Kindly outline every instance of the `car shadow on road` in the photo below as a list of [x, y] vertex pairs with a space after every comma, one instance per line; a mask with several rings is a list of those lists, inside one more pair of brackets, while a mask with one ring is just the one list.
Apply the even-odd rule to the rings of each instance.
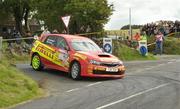
[[83, 77], [79, 80], [73, 80], [67, 72], [64, 72], [52, 69], [44, 69], [43, 71], [48, 74], [63, 78], [71, 81], [77, 81], [92, 82], [107, 81], [112, 80], [116, 80], [121, 78], [109, 78], [105, 77], [107, 78], [103, 77], [92, 77], [94, 78], [90, 77]]

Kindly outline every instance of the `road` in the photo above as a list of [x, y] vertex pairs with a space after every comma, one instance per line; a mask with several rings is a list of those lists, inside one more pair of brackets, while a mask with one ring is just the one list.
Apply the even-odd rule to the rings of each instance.
[[180, 109], [180, 59], [179, 55], [174, 57], [165, 57], [159, 60], [153, 61], [139, 61], [125, 62], [126, 68], [127, 66], [126, 77], [123, 79], [109, 79], [95, 78], [97, 79], [90, 78], [86, 78], [80, 81], [76, 81], [69, 79], [68, 75], [58, 71], [52, 70], [45, 70], [41, 72], [33, 71], [31, 67], [27, 64], [18, 64], [17, 67], [22, 70], [28, 75], [37, 81], [43, 81], [43, 88], [48, 91], [50, 95], [45, 98], [35, 100], [25, 104], [20, 105], [12, 109]]

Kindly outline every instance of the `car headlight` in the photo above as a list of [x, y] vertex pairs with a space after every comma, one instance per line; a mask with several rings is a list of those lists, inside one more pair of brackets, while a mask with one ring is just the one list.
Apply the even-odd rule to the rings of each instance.
[[96, 65], [100, 65], [101, 63], [101, 62], [94, 60], [90, 60], [90, 63]]
[[118, 65], [123, 65], [123, 62], [121, 61], [117, 62], [120, 64]]

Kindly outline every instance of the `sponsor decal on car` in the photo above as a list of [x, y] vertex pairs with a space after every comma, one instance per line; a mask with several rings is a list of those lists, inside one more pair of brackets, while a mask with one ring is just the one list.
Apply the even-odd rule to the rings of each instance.
[[66, 53], [61, 53], [57, 51], [56, 51], [53, 49], [39, 42], [39, 43], [35, 49], [34, 51], [38, 52], [39, 55], [48, 60], [54, 63], [55, 64], [59, 65], [63, 67], [69, 67], [69, 61], [68, 63], [69, 57]]
[[49, 58], [49, 60], [53, 60], [54, 56], [53, 57], [54, 51], [40, 44], [36, 47], [36, 50], [40, 53], [38, 54], [43, 55], [44, 58]]
[[73, 55], [83, 60], [86, 60], [87, 58], [88, 57], [79, 53], [76, 53]]

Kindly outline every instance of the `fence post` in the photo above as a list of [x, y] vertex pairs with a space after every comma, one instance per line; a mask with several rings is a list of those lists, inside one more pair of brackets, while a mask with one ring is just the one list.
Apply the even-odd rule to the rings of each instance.
[[2, 58], [2, 47], [3, 37], [0, 36], [0, 61]]

